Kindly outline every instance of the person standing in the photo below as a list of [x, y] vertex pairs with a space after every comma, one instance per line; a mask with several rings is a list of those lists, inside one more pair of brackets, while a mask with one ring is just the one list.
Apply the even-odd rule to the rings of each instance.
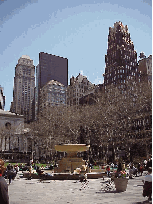
[[147, 196], [149, 200], [150, 201], [151, 201], [152, 191], [152, 169], [150, 166], [148, 169], [148, 174], [145, 176], [143, 190], [143, 195], [144, 197]]
[[122, 170], [122, 165], [120, 161], [118, 165], [117, 172], [123, 171]]
[[110, 175], [110, 167], [108, 166], [106, 168], [108, 178]]
[[4, 171], [6, 168], [4, 166], [4, 162], [1, 158], [0, 161], [0, 203], [3, 204], [9, 204], [8, 188], [8, 186], [3, 176], [2, 176]]
[[12, 167], [10, 163], [9, 164], [7, 167], [7, 176], [9, 180], [9, 184], [11, 184], [12, 174]]

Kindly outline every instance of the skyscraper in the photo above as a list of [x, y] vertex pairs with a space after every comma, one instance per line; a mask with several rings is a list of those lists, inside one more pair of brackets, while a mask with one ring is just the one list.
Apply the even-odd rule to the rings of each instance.
[[13, 95], [13, 104], [12, 102], [11, 112], [18, 113], [16, 114], [24, 115], [25, 122], [31, 121], [33, 119], [32, 108], [34, 97], [35, 79], [35, 67], [33, 64], [33, 60], [31, 60], [29, 56], [25, 55], [23, 55], [18, 61], [18, 63], [15, 68], [14, 86]]
[[43, 86], [47, 84], [50, 80], [54, 80], [59, 82], [65, 86], [69, 85], [68, 84], [68, 59], [54, 55], [42, 52], [40, 52], [39, 55], [39, 64], [36, 68], [36, 100], [36, 116], [39, 111], [40, 99], [40, 93]]
[[51, 80], [55, 80], [61, 83], [65, 86], [69, 85], [68, 84], [68, 59], [66, 58], [61, 57], [54, 55], [42, 52], [40, 52], [39, 55], [39, 70], [40, 76], [39, 74], [40, 80], [40, 88], [42, 88], [45, 84]]
[[124, 87], [124, 82], [125, 84], [126, 80], [133, 79], [137, 79], [138, 75], [137, 60], [137, 54], [134, 48], [133, 42], [131, 40], [130, 34], [128, 31], [128, 27], [123, 25], [121, 21], [114, 23], [114, 27], [109, 27], [108, 44], [107, 55], [105, 55], [105, 61], [106, 65], [104, 77], [104, 82], [105, 90], [108, 85], [112, 84], [117, 85], [120, 89], [120, 87]]
[[4, 110], [5, 102], [5, 96], [3, 94], [3, 89], [0, 85], [0, 109]]

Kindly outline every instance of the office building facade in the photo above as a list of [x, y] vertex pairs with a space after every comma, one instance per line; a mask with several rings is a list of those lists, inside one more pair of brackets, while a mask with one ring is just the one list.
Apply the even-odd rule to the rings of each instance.
[[33, 112], [33, 102], [34, 98], [35, 78], [35, 67], [33, 64], [33, 60], [31, 60], [29, 56], [25, 55], [23, 55], [18, 61], [18, 63], [15, 68], [14, 86], [13, 95], [13, 101], [11, 109], [11, 112], [13, 112], [20, 115], [23, 115], [24, 117], [25, 122], [29, 122], [33, 120], [34, 119]]
[[40, 53], [39, 54], [39, 76], [40, 88], [41, 88], [51, 80], [55, 80], [61, 83], [65, 86], [69, 85], [68, 84], [68, 60], [69, 59], [58, 56], [42, 52]]
[[90, 82], [87, 78], [88, 77], [81, 75], [79, 72], [79, 75], [75, 78], [73, 75], [70, 79], [70, 84], [67, 89], [67, 104], [71, 106], [72, 105], [79, 105], [79, 101], [81, 97], [82, 97], [86, 94], [88, 94], [92, 92], [95, 87], [95, 85]]
[[65, 86], [69, 85], [68, 84], [68, 60], [69, 59], [58, 56], [42, 52], [40, 52], [39, 55], [39, 63], [36, 68], [36, 101], [36, 106], [35, 111], [36, 109], [36, 115], [35, 117], [36, 119], [39, 112], [41, 90], [48, 82], [52, 80], [57, 81]]
[[66, 105], [66, 87], [64, 85], [57, 81], [53, 80], [50, 81], [44, 86], [43, 87], [41, 90], [40, 99], [40, 109], [42, 112], [45, 108], [47, 110], [52, 106], [57, 106]]
[[140, 53], [140, 58], [141, 58], [138, 63], [139, 63], [138, 70], [141, 74], [141, 80], [144, 81], [145, 81], [151, 84], [152, 82], [152, 55], [150, 55], [150, 56], [146, 58], [147, 57], [143, 55], [142, 57], [142, 53]]
[[4, 110], [5, 104], [5, 97], [3, 93], [3, 87], [0, 86], [0, 109]]
[[108, 44], [107, 55], [105, 55], [105, 60], [106, 66], [104, 75], [104, 83], [105, 89], [110, 85], [112, 84], [116, 86], [118, 86], [118, 88], [124, 87], [124, 85], [126, 81], [132, 79], [137, 80], [139, 73], [138, 75], [137, 58], [137, 54], [135, 50], [134, 49], [134, 45], [132, 41], [131, 40], [130, 34], [128, 31], [128, 27], [123, 25], [121, 21], [114, 23], [114, 27], [109, 27]]

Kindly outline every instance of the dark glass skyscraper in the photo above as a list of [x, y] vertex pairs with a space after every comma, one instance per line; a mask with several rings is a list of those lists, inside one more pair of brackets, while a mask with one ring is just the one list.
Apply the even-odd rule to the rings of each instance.
[[59, 82], [65, 86], [69, 85], [68, 84], [68, 60], [69, 59], [58, 56], [42, 52], [40, 52], [39, 55], [39, 65], [37, 66], [36, 73], [36, 97], [35, 101], [36, 101], [38, 111], [35, 112], [39, 112], [39, 105], [40, 105], [39, 101], [40, 95], [40, 91], [44, 85], [46, 85], [50, 80], [54, 80]]
[[61, 57], [54, 55], [53, 55], [46, 53], [43, 52], [39, 53], [39, 68], [40, 76], [39, 74], [40, 80], [40, 88], [41, 88], [51, 80], [55, 80], [61, 83], [65, 86], [69, 85], [68, 84], [68, 59], [66, 58]]

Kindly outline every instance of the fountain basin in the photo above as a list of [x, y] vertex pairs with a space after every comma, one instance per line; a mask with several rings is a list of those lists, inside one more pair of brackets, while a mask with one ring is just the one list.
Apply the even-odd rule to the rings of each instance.
[[66, 152], [68, 157], [62, 158], [63, 159], [58, 161], [58, 167], [54, 168], [54, 173], [60, 173], [69, 172], [73, 173], [76, 168], [81, 168], [82, 171], [87, 169], [86, 168], [85, 161], [81, 158], [77, 157], [77, 152], [81, 152], [86, 151], [89, 149], [90, 145], [82, 144], [65, 144], [61, 145], [55, 145], [55, 150], [61, 152]]
[[55, 150], [61, 152], [80, 152], [87, 151], [89, 149], [90, 145], [82, 144], [64, 144], [62, 145], [55, 145]]

